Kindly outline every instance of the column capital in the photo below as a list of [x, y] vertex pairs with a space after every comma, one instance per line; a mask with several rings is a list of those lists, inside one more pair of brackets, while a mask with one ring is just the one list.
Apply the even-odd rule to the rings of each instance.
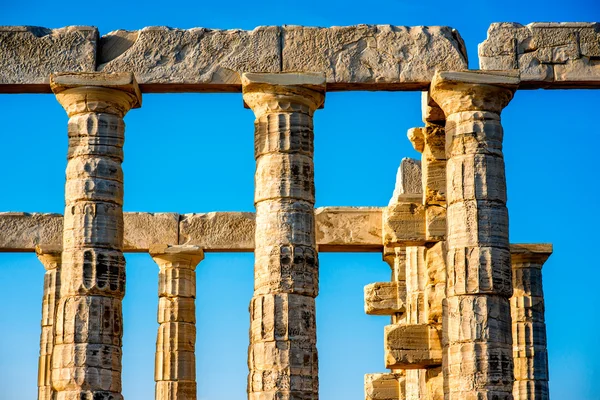
[[62, 250], [58, 247], [49, 246], [37, 245], [35, 249], [39, 261], [43, 264], [45, 269], [49, 271], [50, 270], [56, 269], [61, 265]]
[[80, 73], [59, 73], [50, 75], [50, 85], [59, 102], [66, 111], [69, 117], [86, 112], [100, 112], [118, 115], [122, 117], [132, 108], [140, 108], [142, 101], [141, 92], [132, 72], [119, 73], [82, 72]]
[[199, 246], [189, 245], [154, 245], [150, 247], [149, 252], [152, 257], [159, 266], [164, 266], [171, 265], [176, 263], [178, 267], [194, 269], [204, 258], [204, 252]]
[[245, 107], [252, 109], [257, 116], [271, 112], [303, 112], [311, 115], [318, 108], [323, 106], [325, 96], [326, 82], [324, 74], [310, 73], [243, 73], [242, 78], [243, 99]]
[[512, 98], [520, 82], [518, 72], [506, 71], [437, 71], [432, 80], [430, 90], [430, 96], [442, 109], [447, 117], [452, 114], [465, 111], [487, 111], [499, 114]]
[[510, 248], [511, 252], [511, 260], [513, 268], [527, 268], [536, 267], [541, 269], [544, 264], [553, 252], [553, 248], [552, 244], [511, 244]]

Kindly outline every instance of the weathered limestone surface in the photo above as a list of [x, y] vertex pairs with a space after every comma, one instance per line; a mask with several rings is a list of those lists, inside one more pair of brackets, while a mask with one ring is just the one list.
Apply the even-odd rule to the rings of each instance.
[[[222, 212], [179, 215], [175, 213], [124, 213], [124, 252], [146, 252], [153, 244], [168, 243], [195, 245], [211, 252], [250, 252], [254, 250], [255, 213], [249, 212]], [[377, 252], [382, 250], [382, 241], [381, 234], [383, 209], [378, 207], [323, 207], [315, 209], [316, 235], [320, 251], [331, 252], [357, 251], [366, 252]], [[33, 252], [38, 244], [61, 248], [63, 216], [58, 214], [0, 212], [0, 252]]]
[[102, 37], [98, 70], [106, 72], [121, 71], [133, 71], [143, 91], [170, 91], [174, 86], [185, 87], [185, 91], [196, 91], [204, 88], [216, 91], [239, 91], [241, 84], [241, 72], [279, 72], [281, 67], [280, 28], [275, 26], [257, 28], [251, 31], [237, 30], [217, 30], [202, 28], [196, 28], [187, 30], [164, 27], [147, 27], [138, 31], [114, 31]]
[[254, 294], [250, 306], [251, 323], [250, 334], [248, 392], [248, 400], [318, 400], [318, 367], [315, 304], [318, 288], [319, 269], [314, 217], [315, 195], [313, 161], [314, 143], [313, 112], [323, 104], [325, 91], [325, 79], [322, 75], [292, 74], [243, 74], [243, 99], [255, 114], [255, 156], [256, 162], [255, 189], [256, 225], [262, 227], [255, 232], [255, 265]]
[[542, 280], [542, 267], [545, 262], [552, 252], [552, 245], [518, 245], [512, 255], [513, 281], [514, 293], [510, 300], [511, 307], [514, 367], [515, 380], [513, 394], [515, 400], [549, 400], [548, 375], [548, 360], [544, 311], [545, 313]]
[[381, 251], [382, 208], [376, 207], [321, 207], [315, 209], [316, 239], [319, 246], [319, 251], [323, 252], [332, 251], [348, 251]]
[[124, 251], [144, 251], [144, 249], [149, 249], [154, 245], [165, 243], [173, 244], [177, 244], [179, 239], [179, 215], [174, 213], [154, 213], [133, 212], [129, 213], [124, 213]]
[[82, 26], [71, 26], [57, 29], [29, 26], [2, 26], [0, 30], [0, 92], [50, 92], [49, 79], [51, 73], [60, 72], [93, 72], [96, 67], [96, 53], [98, 38], [98, 31], [96, 27]]
[[179, 224], [179, 244], [193, 245], [200, 246], [205, 250], [218, 251], [251, 251], [254, 249], [255, 221], [255, 214], [248, 212], [221, 212], [217, 213], [189, 214], [182, 215]]
[[600, 23], [532, 23], [525, 26], [515, 23], [494, 23], [489, 27], [487, 40], [479, 45], [479, 61], [481, 70], [518, 70], [521, 78], [521, 87], [541, 88], [592, 87], [600, 87]]
[[397, 400], [405, 398], [404, 387], [404, 375], [401, 373], [378, 373], [374, 374], [366, 374], [364, 383], [365, 391], [365, 400]]
[[[395, 369], [421, 369], [429, 366], [442, 364], [442, 356], [441, 331], [427, 324], [393, 324], [385, 327], [385, 352], [386, 368]], [[424, 376], [425, 372], [420, 372]]]
[[69, 27], [53, 30], [34, 27], [3, 27], [0, 36], [0, 92], [49, 92], [48, 75], [54, 72], [86, 71], [113, 72], [133, 72], [143, 92], [224, 92], [239, 91], [241, 87], [241, 74], [245, 72], [276, 73], [280, 72], [325, 73], [329, 90], [422, 90], [427, 88], [436, 68], [447, 70], [463, 69], [467, 67], [465, 46], [458, 32], [448, 27], [413, 27], [382, 25], [359, 25], [327, 28], [292, 26], [262, 26], [250, 31], [197, 28], [185, 30], [166, 27], [147, 27], [138, 31], [117, 30], [98, 38], [98, 31], [92, 27]]
[[425, 208], [422, 203], [422, 191], [421, 170], [420, 161], [408, 158], [403, 158], [398, 171], [394, 193], [387, 207], [384, 211], [382, 219], [383, 242], [384, 246], [398, 246], [417, 245], [425, 243], [426, 239], [425, 234]]
[[7, 212], [0, 212], [0, 251], [29, 252], [34, 252], [37, 245], [41, 245], [56, 248], [62, 248], [63, 222], [63, 216], [59, 214], [39, 213]]
[[403, 313], [406, 311], [404, 301], [406, 297], [406, 286], [404, 281], [394, 281], [390, 282], [379, 282], [371, 284], [365, 286], [364, 290], [365, 306], [365, 313], [369, 315], [392, 315], [398, 313]]
[[511, 399], [513, 387], [513, 362], [509, 299], [512, 295], [512, 278], [508, 232], [508, 214], [506, 206], [506, 182], [502, 148], [503, 130], [500, 121], [501, 110], [509, 103], [519, 83], [518, 73], [466, 72], [438, 72], [432, 81], [431, 96], [446, 114], [447, 192], [447, 296], [443, 319], [443, 329], [446, 334], [444, 376], [445, 396], [448, 400], [469, 398], [488, 399]]
[[43, 265], [46, 271], [44, 278], [40, 343], [40, 352], [38, 370], [38, 400], [54, 400], [54, 391], [52, 387], [52, 355], [54, 348], [54, 334], [55, 314], [57, 302], [60, 295], [60, 276], [61, 254], [60, 249], [37, 246], [36, 251], [37, 257]]
[[141, 105], [141, 95], [132, 74], [113, 74], [82, 73], [51, 75], [51, 88], [69, 116], [69, 144], [65, 198], [65, 210], [61, 275], [61, 294], [56, 314], [55, 345], [52, 361], [52, 381], [56, 400], [71, 400], [77, 398], [105, 400], [121, 400], [121, 352], [123, 327], [121, 302], [125, 293], [125, 260], [123, 254], [123, 175], [121, 165], [123, 158], [124, 127], [123, 117], [132, 108]]
[[195, 268], [204, 257], [203, 250], [196, 246], [184, 245], [169, 246], [165, 245], [155, 245], [150, 250], [151, 255], [160, 268], [158, 293], [159, 297], [158, 318], [159, 327], [157, 336], [155, 364], [156, 400], [195, 400], [197, 395], [196, 384], [195, 353], [196, 331], [195, 316], [196, 278]]
[[295, 26], [284, 26], [282, 30], [283, 50], [282, 48], [283, 72], [325, 72], [327, 79], [328, 90], [369, 89], [385, 88], [389, 90], [394, 88], [411, 89], [426, 88], [436, 69], [446, 70], [467, 69], [466, 54], [463, 41], [458, 32], [448, 27], [413, 27], [382, 25], [358, 25], [356, 26], [323, 28]]

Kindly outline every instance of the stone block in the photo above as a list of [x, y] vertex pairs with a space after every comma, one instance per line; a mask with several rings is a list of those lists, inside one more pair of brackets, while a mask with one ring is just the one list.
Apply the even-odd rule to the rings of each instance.
[[62, 248], [63, 224], [63, 217], [59, 214], [33, 213], [11, 212], [0, 212], [0, 240], [0, 248], [8, 249], [12, 251], [34, 251], [36, 245], [55, 247]]
[[254, 248], [254, 240], [255, 218], [254, 213], [246, 212], [216, 212], [203, 214], [185, 214], [181, 216], [179, 227], [179, 244], [195, 245], [207, 251], [222, 251], [228, 249], [231, 251], [252, 251]]
[[[51, 91], [48, 85], [51, 72], [94, 72], [96, 65], [96, 56], [98, 37], [98, 28], [87, 26], [71, 26], [57, 29], [29, 26], [5, 26], [0, 28], [0, 81], [0, 85], [26, 85], [32, 87], [31, 91], [37, 92], [41, 91], [46, 92]], [[30, 91], [20, 87], [21, 92]]]
[[196, 28], [187, 30], [164, 27], [147, 27], [135, 32], [119, 30], [109, 33], [101, 38], [98, 70], [107, 72], [120, 71], [134, 71], [138, 83], [148, 91], [164, 91], [171, 86], [185, 85], [187, 90], [216, 87], [215, 91], [237, 91], [241, 86], [241, 72], [281, 72], [280, 28], [275, 26], [262, 26], [251, 31], [237, 30], [217, 30], [202, 28]]
[[316, 238], [320, 251], [352, 251], [352, 249], [359, 251], [365, 251], [365, 249], [371, 249], [376, 250], [381, 248], [382, 242], [382, 209], [377, 207], [322, 207], [315, 209], [316, 233]]
[[406, 291], [406, 286], [404, 282], [398, 281], [391, 282], [379, 282], [366, 285], [364, 289], [365, 313], [369, 315], [392, 315], [398, 313], [404, 313], [405, 309]]
[[415, 201], [398, 203], [387, 207], [383, 214], [382, 228], [383, 234], [383, 242], [384, 246], [393, 245], [408, 245], [413, 244], [418, 245], [424, 243], [426, 239], [425, 232], [425, 206], [419, 202], [420, 196]]
[[328, 87], [334, 90], [343, 90], [352, 82], [352, 88], [375, 88], [383, 84], [392, 84], [405, 88], [426, 88], [436, 69], [453, 70], [467, 68], [466, 53], [462, 39], [455, 30], [448, 27], [412, 27], [381, 25], [357, 25], [353, 26], [324, 28], [295, 26], [283, 26], [282, 31], [282, 50], [283, 72], [303, 71], [308, 72], [326, 72]]
[[416, 325], [387, 325], [384, 330], [385, 356], [386, 368], [393, 369], [421, 369], [442, 364], [442, 355], [441, 332], [432, 326], [424, 324]]
[[403, 158], [397, 172], [396, 182], [394, 192], [389, 203], [391, 205], [401, 202], [406, 201], [405, 199], [409, 199], [417, 198], [423, 193], [421, 171], [421, 161], [409, 158]]
[[178, 244], [179, 219], [179, 215], [174, 213], [148, 213], [136, 212], [134, 213], [124, 213], [124, 247], [125, 251], [139, 251], [143, 249], [148, 249], [154, 245], [166, 243], [172, 245]]
[[522, 86], [532, 88], [572, 87], [577, 88], [595, 87], [600, 79], [600, 63], [597, 59], [600, 55], [600, 23], [533, 23], [526, 26], [513, 23], [495, 23], [490, 26], [487, 39], [479, 45], [480, 68], [484, 70], [503, 70], [514, 69], [520, 71]]
[[404, 399], [405, 391], [405, 378], [403, 373], [374, 373], [372, 374], [365, 374], [364, 380], [365, 400], [395, 400]]

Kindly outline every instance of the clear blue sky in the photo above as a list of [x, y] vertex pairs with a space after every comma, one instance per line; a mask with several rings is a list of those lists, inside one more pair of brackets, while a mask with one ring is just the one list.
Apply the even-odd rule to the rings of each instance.
[[[596, 287], [600, 188], [598, 156], [600, 91], [520, 91], [503, 114], [512, 242], [552, 242], [556, 251], [544, 268], [552, 398], [570, 400], [600, 399], [600, 296]], [[118, 29], [139, 29], [148, 25], [251, 29], [259, 25], [295, 24], [324, 26], [357, 24], [448, 25], [457, 28], [467, 43], [471, 68], [477, 68], [477, 44], [484, 40], [489, 23], [501, 21], [600, 21], [599, 0], [543, 1], [381, 1], [377, 2], [321, 1], [286, 2], [280, 1], [154, 2], [55, 2], [3, 0], [0, 4], [0, 25], [36, 25], [55, 28], [67, 25], [95, 25], [102, 34]], [[124, 173], [126, 178], [125, 211], [159, 212], [253, 211], [253, 113], [243, 108], [240, 94], [188, 94], [184, 95], [145, 95], [143, 107], [127, 115]], [[420, 93], [328, 93], [324, 109], [315, 115], [315, 166], [318, 205], [385, 206], [392, 195], [397, 167], [403, 156], [419, 157], [406, 138], [406, 129], [420, 125]], [[363, 315], [363, 285], [389, 279], [389, 269], [378, 254], [321, 254], [321, 291], [317, 303], [321, 399], [363, 399], [363, 374], [383, 371], [383, 326], [389, 323], [387, 318]], [[67, 142], [67, 117], [52, 95], [0, 95], [0, 211], [62, 212]], [[198, 268], [198, 307], [197, 374], [200, 400], [245, 400], [249, 301], [252, 295], [253, 254], [209, 254]], [[35, 399], [43, 268], [33, 254], [0, 254], [0, 290], [5, 304], [0, 309], [0, 400]], [[124, 393], [127, 400], [153, 399], [153, 362], [156, 332], [157, 267], [148, 255], [128, 255], [123, 368]]]

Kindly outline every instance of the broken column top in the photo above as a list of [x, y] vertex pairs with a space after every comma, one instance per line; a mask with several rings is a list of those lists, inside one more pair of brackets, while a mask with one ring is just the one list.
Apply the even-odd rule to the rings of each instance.
[[419, 160], [408, 158], [403, 158], [397, 172], [396, 185], [391, 199], [390, 200], [389, 205], [398, 204], [396, 203], [415, 201], [420, 202], [422, 195], [422, 187], [421, 164]]

